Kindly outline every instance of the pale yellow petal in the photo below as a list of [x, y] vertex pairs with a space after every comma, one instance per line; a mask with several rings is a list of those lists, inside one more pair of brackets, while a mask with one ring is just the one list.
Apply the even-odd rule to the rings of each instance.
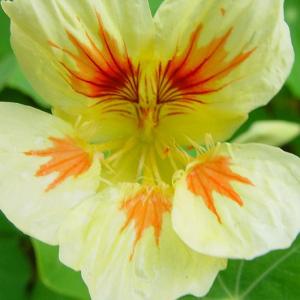
[[128, 223], [128, 218], [138, 217], [136, 212], [144, 205], [141, 201], [129, 216], [121, 209], [125, 198], [141, 188], [137, 185], [128, 185], [121, 188], [111, 188], [102, 192], [92, 199], [83, 203], [69, 215], [60, 232], [60, 259], [69, 266], [77, 270], [81, 270], [83, 278], [88, 286], [93, 300], [155, 300], [160, 299], [173, 300], [187, 294], [193, 294], [197, 296], [201, 296], [207, 293], [219, 270], [225, 268], [227, 261], [198, 254], [187, 247], [177, 236], [171, 226], [170, 214], [166, 212], [161, 220], [162, 224], [158, 245], [155, 236], [154, 228], [145, 226], [151, 220], [157, 222], [150, 207], [144, 218], [144, 225], [140, 223], [145, 229], [137, 243], [137, 223]]
[[185, 126], [175, 135], [183, 138], [185, 134], [198, 141], [203, 141], [203, 132], [210, 133], [218, 140], [224, 140], [230, 137], [231, 133], [244, 121], [250, 111], [260, 106], [267, 104], [280, 89], [285, 81], [291, 69], [294, 57], [288, 26], [284, 21], [283, 6], [283, 0], [248, 0], [242, 1], [220, 0], [165, 0], [160, 7], [155, 17], [157, 32], [157, 56], [162, 60], [162, 69], [168, 69], [166, 76], [171, 83], [172, 89], [167, 98], [173, 98], [173, 105], [177, 107], [176, 114], [181, 110], [187, 110], [186, 114], [179, 116], [178, 120], [170, 121], [171, 125], [166, 124], [166, 131], [169, 135], [177, 122]]
[[258, 121], [252, 124], [252, 126], [245, 132], [234, 139], [233, 142], [238, 143], [261, 143], [279, 147], [287, 144], [297, 137], [300, 133], [300, 124], [287, 121], [279, 121], [273, 120], [275, 121]]
[[12, 222], [22, 231], [45, 242], [53, 244], [57, 244], [57, 230], [69, 211], [80, 202], [95, 193], [99, 183], [100, 169], [99, 161], [96, 156], [86, 163], [88, 156], [75, 147], [70, 149], [70, 153], [56, 153], [63, 156], [61, 160], [50, 161], [55, 157], [51, 153], [54, 149], [52, 139], [63, 140], [77, 139], [72, 128], [65, 122], [44, 112], [23, 105], [1, 102], [0, 107], [1, 120], [0, 125], [0, 208], [8, 218]]
[[[14, 1], [2, 1], [2, 7], [11, 19], [12, 46], [19, 62], [25, 74], [36, 91], [49, 103], [57, 109], [61, 110], [77, 123], [80, 116], [81, 133], [89, 132], [88, 137], [92, 140], [101, 139], [102, 135], [119, 136], [126, 135], [129, 130], [132, 134], [132, 120], [119, 115], [132, 110], [130, 103], [134, 97], [133, 82], [138, 63], [146, 54], [149, 50], [149, 44], [153, 37], [154, 31], [153, 21], [147, 0], [130, 1], [112, 0], [97, 1], [93, 0], [51, 0], [47, 1], [33, 0], [18, 0]], [[97, 124], [101, 115], [101, 125]]]
[[280, 249], [289, 247], [300, 231], [300, 158], [271, 146], [256, 144], [223, 144], [208, 156], [203, 157], [190, 168], [182, 179], [177, 182], [173, 213], [173, 223], [175, 230], [179, 235], [191, 248], [202, 253], [219, 257], [242, 258], [251, 259], [275, 249]]

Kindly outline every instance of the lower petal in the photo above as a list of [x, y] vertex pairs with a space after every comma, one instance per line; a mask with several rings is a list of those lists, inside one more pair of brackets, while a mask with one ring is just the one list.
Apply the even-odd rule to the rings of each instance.
[[[143, 189], [138, 185], [124, 185], [122, 186], [108, 189], [90, 200], [83, 203], [69, 215], [60, 232], [60, 258], [64, 263], [77, 270], [81, 270], [83, 277], [89, 288], [93, 300], [133, 300], [156, 299], [173, 300], [188, 293], [201, 296], [207, 293], [213, 282], [219, 270], [224, 269], [227, 261], [199, 254], [191, 250], [180, 240], [172, 229], [168, 202], [159, 197], [155, 200], [156, 205], [152, 207], [140, 193]], [[134, 197], [140, 197], [138, 202], [133, 201]]]
[[289, 247], [300, 231], [300, 159], [294, 155], [286, 153], [278, 148], [258, 144], [230, 145], [226, 144], [218, 146], [206, 154], [199, 157], [195, 163], [186, 172], [182, 179], [177, 181], [172, 219], [175, 230], [185, 243], [198, 252], [219, 257], [242, 258], [251, 259], [274, 249], [280, 249]]
[[72, 128], [65, 122], [48, 114], [29, 107], [17, 104], [2, 102], [0, 106], [0, 113], [1, 117], [0, 128], [0, 208], [8, 218], [12, 222], [22, 231], [38, 239], [51, 244], [57, 244], [57, 230], [67, 213], [82, 200], [95, 193], [99, 183], [100, 168], [98, 159], [89, 154], [76, 143], [76, 138]]

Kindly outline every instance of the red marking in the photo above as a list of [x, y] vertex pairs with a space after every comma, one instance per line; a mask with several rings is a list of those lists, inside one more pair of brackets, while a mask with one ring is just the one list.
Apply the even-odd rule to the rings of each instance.
[[221, 218], [214, 204], [213, 192], [216, 192], [224, 196], [237, 203], [238, 205], [243, 206], [243, 201], [240, 197], [235, 191], [231, 185], [231, 182], [238, 182], [250, 185], [254, 185], [251, 181], [246, 178], [241, 176], [230, 169], [230, 158], [223, 156], [219, 156], [198, 164], [192, 168], [186, 179], [187, 181], [188, 188], [194, 195], [201, 196], [209, 210], [215, 215], [220, 223], [222, 223]]
[[167, 115], [175, 115], [185, 113], [185, 109], [193, 109], [193, 104], [204, 104], [203, 100], [201, 100], [201, 96], [218, 92], [228, 86], [231, 82], [225, 82], [226, 77], [250, 57], [255, 49], [241, 53], [231, 59], [228, 59], [229, 53], [225, 47], [232, 33], [232, 29], [222, 36], [213, 40], [206, 46], [199, 48], [197, 45], [201, 37], [202, 27], [200, 25], [192, 35], [187, 48], [181, 55], [176, 54], [164, 67], [160, 65], [157, 72], [157, 104], [168, 104], [170, 111]]
[[167, 156], [171, 153], [171, 151], [170, 147], [165, 147], [163, 151], [164, 155]]
[[53, 173], [59, 173], [58, 177], [46, 188], [46, 192], [47, 192], [53, 189], [64, 181], [69, 177], [77, 177], [87, 171], [90, 167], [92, 163], [89, 154], [84, 151], [80, 146], [78, 146], [74, 140], [70, 138], [61, 139], [52, 137], [48, 139], [53, 143], [53, 147], [45, 150], [29, 151], [24, 153], [29, 156], [46, 157], [52, 157], [49, 162], [40, 166], [39, 170], [35, 174], [37, 177], [46, 176]]
[[[197, 47], [201, 38], [202, 26], [199, 26], [191, 36], [187, 47], [182, 53], [176, 52], [171, 60], [165, 65], [159, 64], [157, 69], [156, 80], [153, 85], [152, 77], [144, 76], [142, 82], [141, 64], [132, 62], [128, 55], [125, 45], [119, 42], [104, 28], [101, 18], [97, 13], [99, 32], [96, 38], [84, 31], [86, 41], [80, 40], [69, 31], [65, 31], [69, 40], [73, 46], [74, 50], [64, 48], [49, 41], [50, 46], [63, 52], [68, 59], [60, 62], [66, 72], [66, 79], [75, 92], [95, 100], [95, 105], [101, 105], [102, 113], [116, 113], [122, 116], [137, 119], [139, 125], [144, 124], [143, 120], [150, 116], [142, 111], [143, 106], [152, 108], [154, 123], [158, 123], [159, 119], [166, 116], [175, 116], [195, 111], [194, 105], [205, 104], [204, 96], [218, 92], [240, 78], [229, 81], [225, 78], [251, 56], [255, 49], [241, 53], [230, 59], [229, 54], [225, 47], [232, 33], [232, 29], [220, 37], [213, 39], [207, 46]], [[222, 14], [226, 13], [225, 9], [220, 8]], [[144, 88], [144, 93], [140, 94], [140, 88]], [[156, 99], [152, 98], [156, 92]], [[161, 107], [167, 107], [166, 111]]]
[[152, 227], [154, 231], [154, 235], [157, 247], [159, 243], [163, 222], [163, 217], [165, 213], [170, 213], [172, 205], [168, 197], [163, 194], [161, 190], [150, 187], [145, 187], [138, 191], [134, 196], [130, 197], [123, 202], [121, 208], [126, 214], [127, 218], [126, 222], [120, 231], [122, 232], [132, 223], [134, 223], [136, 234], [132, 253], [129, 260], [132, 260], [137, 244], [141, 239], [146, 229]]
[[68, 81], [74, 91], [85, 96], [96, 100], [98, 104], [106, 104], [103, 108], [104, 112], [132, 113], [131, 109], [128, 109], [128, 103], [138, 103], [139, 80], [140, 74], [140, 67], [135, 67], [132, 63], [126, 52], [126, 48], [121, 50], [116, 40], [105, 31], [103, 24], [99, 15], [97, 14], [99, 29], [99, 41], [102, 47], [100, 50], [89, 34], [85, 31], [86, 41], [82, 42], [70, 32], [67, 30], [67, 35], [70, 41], [76, 49], [76, 52], [61, 47], [50, 41], [49, 42], [50, 46], [58, 49], [62, 51], [74, 62], [76, 67], [62, 61], [61, 63], [67, 72]]

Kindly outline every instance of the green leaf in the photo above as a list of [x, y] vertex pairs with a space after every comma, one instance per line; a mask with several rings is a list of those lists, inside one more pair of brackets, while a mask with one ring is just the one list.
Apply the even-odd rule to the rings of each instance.
[[39, 106], [48, 109], [50, 108], [50, 105], [46, 102], [36, 93], [23, 74], [18, 64], [16, 63], [13, 71], [9, 79], [6, 84], [8, 87], [17, 89], [30, 96], [35, 100]]
[[31, 275], [31, 268], [29, 263], [21, 248], [20, 240], [18, 237], [10, 238], [12, 237], [6, 238], [1, 233], [0, 244], [0, 299], [7, 300], [23, 300], [27, 299], [26, 291]]
[[285, 0], [285, 9], [286, 21], [288, 22], [291, 32], [292, 39], [295, 52], [295, 63], [291, 74], [289, 78], [287, 83], [290, 88], [294, 94], [296, 96], [300, 97], [300, 87], [299, 83], [300, 73], [300, 37], [299, 33], [300, 27], [300, 0]]
[[16, 237], [22, 234], [21, 233], [21, 232], [16, 229], [6, 218], [2, 212], [0, 210], [0, 242], [1, 244], [1, 239], [5, 237]]
[[300, 104], [292, 95], [289, 89], [285, 86], [273, 99], [268, 106], [257, 109], [255, 111], [251, 112], [249, 118], [246, 123], [237, 130], [231, 140], [235, 139], [238, 136], [246, 132], [252, 125], [254, 123], [258, 121], [273, 120], [282, 120], [292, 122], [299, 124], [299, 118]]
[[50, 106], [38, 95], [35, 92], [23, 74], [13, 54], [8, 54], [0, 63], [0, 91], [3, 86], [19, 90], [25, 94], [32, 97], [41, 107], [45, 108], [49, 108]]
[[35, 286], [31, 295], [30, 300], [75, 300], [75, 298], [71, 298], [60, 294], [58, 294], [49, 289], [44, 285], [40, 282], [37, 282]]
[[74, 271], [68, 268], [59, 262], [58, 255], [58, 247], [49, 246], [36, 240], [32, 240], [36, 256], [37, 263], [39, 275], [41, 280], [45, 286], [58, 293], [64, 295], [78, 299], [90, 299], [89, 294], [87, 289], [81, 277], [80, 273]]
[[9, 222], [0, 210], [0, 300], [23, 300], [27, 299], [27, 287], [32, 276], [32, 272], [28, 257], [25, 256], [24, 245], [25, 245], [23, 235]]
[[[291, 248], [285, 250], [275, 251], [269, 254], [256, 259], [252, 261], [230, 261], [229, 266], [226, 270], [220, 273], [211, 291], [207, 296], [199, 299], [208, 300], [219, 300], [223, 299], [242, 300], [264, 300], [268, 299], [277, 300], [291, 300], [300, 299], [300, 291], [299, 286], [300, 280], [299, 276], [300, 272], [300, 237]], [[190, 296], [179, 299], [182, 300], [196, 300], [197, 298]]]
[[0, 25], [1, 33], [0, 52], [0, 59], [11, 51], [11, 49], [9, 41], [10, 32], [9, 27], [10, 27], [9, 23], [9, 19], [5, 14], [1, 7], [0, 8]]
[[156, 12], [159, 7], [163, 1], [164, 0], [149, 0], [149, 4], [152, 12], [152, 15], [155, 15]]
[[8, 80], [11, 76], [14, 68], [15, 67], [15, 63], [13, 58], [11, 54], [9, 54], [5, 56], [0, 60], [0, 91], [3, 89], [6, 84]]
[[32, 99], [32, 98], [24, 94], [18, 90], [6, 88], [1, 92], [0, 93], [0, 101], [9, 102], [19, 103], [22, 104], [35, 107], [37, 106], [35, 102]]
[[182, 300], [193, 300], [198, 299], [192, 296], [186, 296], [179, 299]]
[[13, 88], [19, 90], [28, 95], [32, 97], [41, 107], [46, 108], [51, 107], [38, 95], [35, 92], [24, 76], [19, 66], [11, 49], [10, 45], [10, 41], [9, 18], [5, 15], [4, 11], [0, 8], [0, 25], [1, 31], [0, 54], [0, 91], [5, 87]]

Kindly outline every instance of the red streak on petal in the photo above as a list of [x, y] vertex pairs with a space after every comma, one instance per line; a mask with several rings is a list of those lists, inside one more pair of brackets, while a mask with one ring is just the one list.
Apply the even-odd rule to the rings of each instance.
[[133, 250], [129, 259], [132, 260], [134, 255], [137, 244], [141, 239], [146, 229], [153, 228], [154, 232], [154, 235], [157, 246], [159, 246], [159, 242], [163, 223], [163, 218], [164, 214], [170, 212], [172, 206], [170, 201], [160, 190], [154, 189], [150, 187], [145, 187], [138, 191], [134, 196], [130, 197], [123, 202], [120, 209], [126, 213], [127, 217], [126, 221], [124, 225], [121, 230], [122, 233], [131, 223], [134, 223], [136, 237], [134, 243]]
[[249, 179], [245, 178], [234, 172], [230, 168], [230, 158], [223, 156], [218, 156], [206, 161], [198, 164], [192, 168], [188, 175], [186, 180], [187, 182], [188, 188], [194, 195], [201, 196], [209, 210], [215, 215], [220, 223], [222, 223], [221, 218], [215, 206], [214, 201], [213, 193], [216, 192], [237, 203], [238, 205], [243, 206], [243, 201], [239, 195], [234, 189], [231, 185], [231, 182], [236, 182], [243, 183], [249, 185], [254, 185]]
[[[75, 51], [62, 47], [49, 40], [49, 45], [54, 48], [58, 49], [64, 53], [68, 59], [60, 62], [67, 73], [67, 79], [73, 90], [89, 98], [94, 99], [99, 104], [103, 103], [115, 105], [118, 103], [119, 107], [125, 104], [138, 102], [138, 95], [140, 70], [139, 66], [135, 67], [127, 54], [125, 46], [120, 50], [121, 45], [105, 30], [100, 16], [97, 13], [98, 24], [99, 28], [98, 35], [94, 40], [89, 33], [85, 32], [85, 41], [82, 41], [69, 31], [65, 31], [69, 40], [75, 48]], [[112, 108], [109, 110], [112, 112], [120, 110]], [[96, 44], [96, 38], [99, 45]]]
[[[192, 104], [205, 104], [201, 96], [215, 93], [225, 88], [240, 78], [226, 80], [227, 76], [235, 70], [251, 56], [256, 49], [240, 53], [229, 60], [229, 53], [225, 48], [232, 33], [233, 29], [228, 30], [223, 36], [214, 39], [206, 46], [198, 48], [198, 44], [201, 39], [201, 33], [204, 27], [200, 25], [192, 35], [185, 51], [180, 54], [176, 53], [172, 59], [164, 67], [160, 65], [157, 72], [157, 102], [160, 104], [167, 104], [172, 103], [176, 105], [180, 104], [185, 106], [186, 108], [190, 108]], [[174, 107], [172, 113], [177, 114], [183, 110], [179, 108], [174, 111]]]
[[26, 156], [47, 157], [52, 157], [46, 164], [41, 165], [39, 169], [36, 173], [36, 177], [46, 176], [53, 173], [59, 173], [58, 177], [46, 188], [46, 192], [47, 192], [53, 189], [64, 181], [69, 177], [77, 177], [88, 170], [91, 166], [91, 159], [88, 153], [87, 153], [79, 146], [76, 143], [73, 139], [69, 138], [62, 139], [58, 138], [50, 137], [49, 140], [53, 143], [53, 147], [44, 150], [32, 151], [25, 152]]

